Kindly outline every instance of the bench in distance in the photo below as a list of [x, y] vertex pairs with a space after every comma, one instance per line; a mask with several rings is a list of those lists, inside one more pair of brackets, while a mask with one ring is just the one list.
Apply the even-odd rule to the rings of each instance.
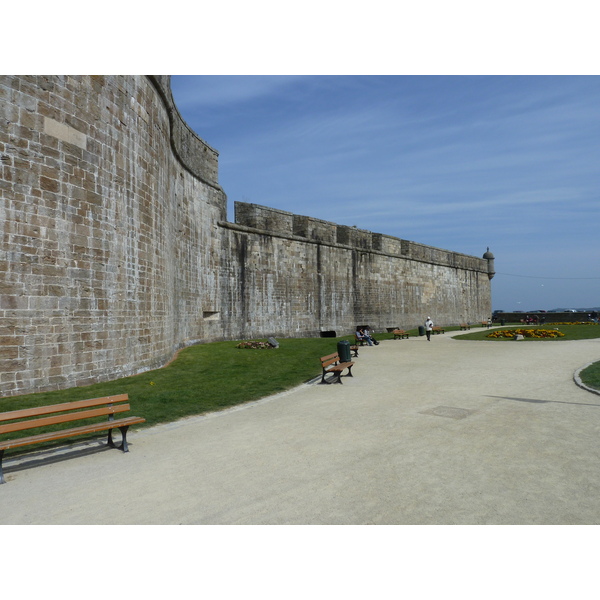
[[404, 330], [398, 329], [396, 329], [392, 332], [394, 336], [394, 340], [398, 339], [409, 338], [409, 334]]

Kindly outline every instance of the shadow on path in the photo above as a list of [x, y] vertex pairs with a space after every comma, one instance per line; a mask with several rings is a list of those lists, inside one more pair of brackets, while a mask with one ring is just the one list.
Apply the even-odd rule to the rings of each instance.
[[486, 395], [486, 397], [501, 399], [511, 400], [520, 402], [535, 403], [539, 404], [546, 403], [557, 403], [577, 405], [596, 407], [600, 408], [600, 404], [595, 404], [572, 402], [534, 399], [522, 398], [508, 397], [500, 396]]
[[63, 462], [77, 457], [81, 457], [99, 453], [109, 450], [116, 450], [109, 446], [104, 442], [84, 442], [80, 445], [76, 446], [65, 446], [49, 448], [33, 452], [18, 454], [14, 456], [5, 456], [3, 468], [5, 475], [39, 466]]

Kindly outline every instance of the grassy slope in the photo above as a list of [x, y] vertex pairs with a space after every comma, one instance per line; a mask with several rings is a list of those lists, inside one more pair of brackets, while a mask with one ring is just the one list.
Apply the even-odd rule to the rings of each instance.
[[185, 416], [205, 413], [252, 400], [291, 388], [318, 375], [320, 371], [319, 357], [336, 351], [338, 339], [327, 338], [279, 340], [279, 349], [257, 350], [236, 348], [237, 342], [220, 342], [193, 346], [182, 350], [176, 360], [164, 368], [109, 382], [57, 391], [0, 399], [0, 412], [42, 405], [124, 393], [129, 394], [133, 412], [147, 419], [145, 426], [172, 421]]

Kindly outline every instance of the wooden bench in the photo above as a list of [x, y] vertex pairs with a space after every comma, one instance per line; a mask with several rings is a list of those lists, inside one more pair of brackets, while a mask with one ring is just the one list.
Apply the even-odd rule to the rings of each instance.
[[[5, 450], [30, 445], [81, 435], [104, 431], [108, 431], [107, 444], [112, 447], [116, 447], [125, 452], [129, 452], [126, 437], [128, 428], [132, 425], [145, 422], [144, 418], [133, 416], [115, 419], [114, 414], [125, 412], [130, 410], [127, 393], [114, 396], [90, 399], [0, 413], [0, 435], [44, 427], [71, 423], [78, 421], [106, 416], [109, 419], [73, 427], [58, 429], [15, 439], [0, 441], [0, 484], [5, 483], [2, 468], [2, 461]], [[121, 431], [122, 443], [118, 447], [113, 441], [112, 430], [117, 428]]]
[[470, 325], [467, 323], [464, 323], [460, 324], [460, 330], [470, 330]]
[[350, 347], [350, 351], [353, 352], [353, 357], [358, 357], [358, 345], [351, 345]]
[[396, 329], [392, 332], [394, 336], [394, 340], [398, 339], [409, 338], [409, 334], [404, 330], [398, 329]]
[[439, 333], [445, 334], [445, 329], [440, 326], [435, 326], [432, 328], [432, 332], [436, 334], [441, 334]]
[[[341, 375], [344, 370], [348, 368], [348, 376], [353, 377], [351, 369], [355, 362], [349, 362], [341, 363], [338, 352], [322, 357], [321, 356], [322, 372], [322, 378], [321, 383], [342, 383], [341, 379]], [[326, 381], [325, 376], [330, 373], [334, 375], [333, 381]]]
[[366, 341], [364, 338], [359, 338], [355, 333], [354, 335], [355, 341], [355, 345], [359, 346], [357, 345], [363, 346]]
[[491, 322], [487, 321], [483, 321], [482, 323], [481, 321], [481, 326], [489, 329], [491, 326]]

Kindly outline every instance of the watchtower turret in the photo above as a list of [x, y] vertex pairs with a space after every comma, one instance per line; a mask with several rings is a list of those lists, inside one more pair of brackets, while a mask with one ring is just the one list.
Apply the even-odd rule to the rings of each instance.
[[489, 247], [487, 247], [487, 251], [484, 253], [483, 258], [487, 260], [488, 264], [488, 276], [490, 280], [494, 277], [495, 273], [494, 261], [495, 259], [494, 255], [490, 252]]

